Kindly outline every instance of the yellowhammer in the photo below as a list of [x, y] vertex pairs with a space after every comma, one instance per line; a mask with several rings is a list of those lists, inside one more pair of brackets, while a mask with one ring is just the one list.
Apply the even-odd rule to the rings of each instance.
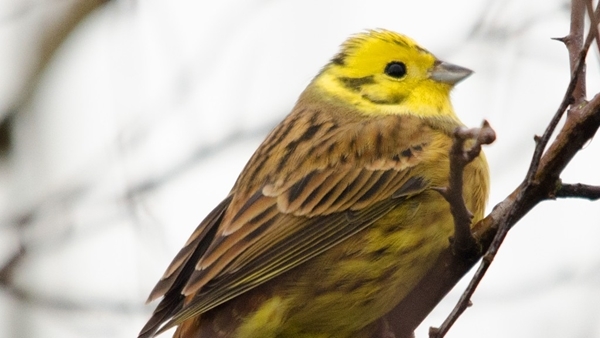
[[[375, 333], [377, 320], [398, 304], [431, 267], [452, 234], [453, 222], [448, 203], [433, 188], [448, 186], [449, 156], [453, 129], [462, 125], [451, 107], [449, 93], [455, 84], [471, 74], [470, 70], [441, 61], [408, 37], [386, 30], [375, 30], [353, 36], [343, 44], [340, 51], [319, 73], [300, 96], [291, 113], [270, 134], [250, 159], [228, 196], [203, 220], [173, 261], [150, 295], [149, 301], [164, 297], [139, 336], [149, 337], [177, 325], [175, 337], [198, 338], [230, 337], [245, 338], [294, 337], [345, 338], [370, 337]], [[482, 219], [489, 188], [488, 170], [484, 155], [479, 155], [464, 171], [464, 201], [476, 220]]]

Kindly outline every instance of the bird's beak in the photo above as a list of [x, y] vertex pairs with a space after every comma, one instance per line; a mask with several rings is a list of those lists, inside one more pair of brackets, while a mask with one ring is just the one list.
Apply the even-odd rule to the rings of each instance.
[[430, 73], [429, 77], [433, 80], [440, 82], [445, 83], [452, 85], [456, 84], [467, 77], [473, 73], [473, 71], [469, 69], [445, 62], [441, 61], [436, 61], [433, 68]]

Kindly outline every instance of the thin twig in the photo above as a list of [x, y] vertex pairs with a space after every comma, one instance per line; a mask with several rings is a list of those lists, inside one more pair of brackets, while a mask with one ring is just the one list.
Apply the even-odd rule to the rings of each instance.
[[[438, 190], [449, 203], [455, 226], [455, 231], [453, 239], [453, 252], [461, 256], [469, 255], [472, 256], [480, 254], [478, 245], [471, 231], [471, 225], [472, 215], [466, 206], [463, 196], [463, 176], [465, 166], [480, 154], [482, 144], [490, 144], [496, 139], [496, 134], [487, 121], [484, 121], [481, 128], [465, 129], [467, 128], [459, 128], [455, 131], [453, 145], [450, 152], [450, 168], [449, 185], [447, 188]], [[443, 337], [456, 320], [464, 311], [471, 304], [469, 300], [474, 288], [470, 294], [464, 293], [462, 298], [443, 324], [438, 328], [431, 327], [429, 332], [430, 338], [439, 337]], [[465, 141], [470, 139], [475, 139], [473, 146], [465, 151], [464, 147]]]
[[[579, 54], [582, 49], [583, 43], [583, 38], [585, 23], [586, 2], [589, 0], [571, 0], [571, 6], [570, 29], [569, 35], [564, 40], [569, 55], [570, 69], [572, 73], [577, 69], [581, 59]], [[586, 94], [586, 89], [585, 64], [579, 73], [578, 71], [576, 84], [572, 96], [573, 100], [572, 105], [577, 106], [585, 100]]]
[[[566, 43], [571, 55], [577, 55], [576, 59], [571, 62], [572, 71], [571, 80], [560, 106], [545, 131], [542, 137], [535, 138], [537, 144], [534, 153], [531, 164], [524, 181], [521, 185], [519, 191], [516, 196], [515, 205], [536, 205], [542, 198], [536, 201], [524, 201], [532, 192], [540, 186], [534, 179], [537, 175], [542, 156], [552, 134], [567, 108], [574, 100], [578, 102], [578, 106], [585, 101], [585, 79], [584, 75], [585, 59], [588, 50], [595, 35], [595, 28], [591, 26], [584, 45], [581, 49], [577, 43], [574, 48], [572, 43], [568, 40], [581, 35], [583, 30], [583, 17], [585, 13], [584, 0], [573, 0], [572, 21], [578, 21], [571, 25], [571, 31]], [[446, 319], [439, 329], [430, 328], [430, 338], [442, 338], [458, 318], [470, 304], [470, 299], [487, 271], [511, 227], [522, 215], [519, 208], [513, 208], [508, 211], [504, 222], [500, 223], [499, 227], [483, 259], [471, 281], [451, 313]], [[577, 53], [572, 52], [576, 48]]]
[[[454, 235], [452, 239], [454, 253], [460, 256], [471, 256], [478, 250], [478, 246], [471, 232], [472, 214], [468, 209], [465, 203], [463, 193], [463, 180], [464, 168], [479, 155], [483, 144], [490, 144], [496, 139], [496, 134], [487, 121], [483, 121], [481, 128], [476, 128], [468, 129], [464, 127], [459, 127], [454, 131], [453, 142], [450, 152], [449, 186], [435, 189], [449, 202], [450, 210], [454, 220]], [[465, 150], [465, 142], [469, 140], [474, 140], [473, 146]]]
[[594, 201], [600, 199], [600, 186], [595, 186], [578, 183], [576, 184], [561, 184], [555, 193], [555, 197], [560, 198], [581, 198], [588, 199]]
[[600, 13], [594, 11], [593, 6], [593, 0], [590, 0], [586, 2], [586, 7], [589, 18], [590, 18], [591, 26], [596, 28], [594, 31], [594, 36], [596, 40], [596, 44], [599, 51], [600, 53], [600, 36], [598, 30], [600, 29], [598, 19], [598, 14]]
[[[571, 78], [563, 99], [552, 119], [548, 125], [544, 133], [541, 137], [537, 136], [535, 137], [536, 145], [530, 166], [527, 173], [526, 180], [527, 184], [531, 184], [537, 171], [538, 171], [540, 160], [548, 143], [551, 136], [566, 110], [573, 102], [573, 94], [585, 64], [585, 58], [586, 56], [592, 41], [593, 41], [595, 28], [591, 27], [582, 49], [577, 53], [570, 53], [570, 55], [577, 55], [576, 62], [572, 65]], [[556, 40], [565, 41], [568, 39], [564, 38]], [[581, 0], [573, 0], [574, 3]], [[597, 13], [599, 8], [597, 5], [596, 11]], [[568, 43], [565, 44], [569, 47]]]

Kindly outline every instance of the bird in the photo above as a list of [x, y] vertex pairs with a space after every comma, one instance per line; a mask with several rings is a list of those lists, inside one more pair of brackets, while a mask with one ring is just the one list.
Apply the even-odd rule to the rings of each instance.
[[[448, 203], [438, 190], [449, 185], [449, 154], [454, 129], [464, 126], [451, 105], [450, 93], [456, 84], [471, 74], [471, 70], [441, 60], [407, 36], [384, 29], [374, 29], [351, 35], [302, 92], [290, 113], [270, 133], [248, 161], [229, 193], [198, 225], [151, 292], [147, 302], [162, 298], [138, 338], [150, 338], [176, 326], [174, 338], [232, 337], [237, 338], [346, 338], [374, 337], [380, 319], [403, 299], [433, 265], [442, 250], [448, 247], [453, 231], [453, 220]], [[482, 152], [464, 170], [464, 201], [475, 222], [482, 218], [489, 192], [489, 171], [485, 156]]]

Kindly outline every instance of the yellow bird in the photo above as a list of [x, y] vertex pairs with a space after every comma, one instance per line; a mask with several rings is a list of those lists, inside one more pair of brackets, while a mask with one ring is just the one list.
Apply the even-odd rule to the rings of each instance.
[[[470, 70], [441, 61], [408, 37], [387, 30], [373, 30], [350, 37], [335, 56], [307, 86], [291, 112], [267, 137], [248, 162], [229, 194], [198, 226], [151, 293], [149, 301], [164, 297], [138, 337], [148, 338], [177, 325], [174, 337], [185, 338], [225, 337], [246, 338], [350, 338], [371, 337], [376, 333], [378, 320], [400, 302], [432, 266], [441, 251], [448, 246], [454, 223], [448, 204], [435, 188], [448, 186], [449, 158], [453, 130], [462, 125], [452, 107], [449, 94], [454, 85], [471, 74]], [[476, 221], [482, 218], [489, 188], [488, 168], [483, 153], [466, 167], [464, 174], [465, 203]]]

